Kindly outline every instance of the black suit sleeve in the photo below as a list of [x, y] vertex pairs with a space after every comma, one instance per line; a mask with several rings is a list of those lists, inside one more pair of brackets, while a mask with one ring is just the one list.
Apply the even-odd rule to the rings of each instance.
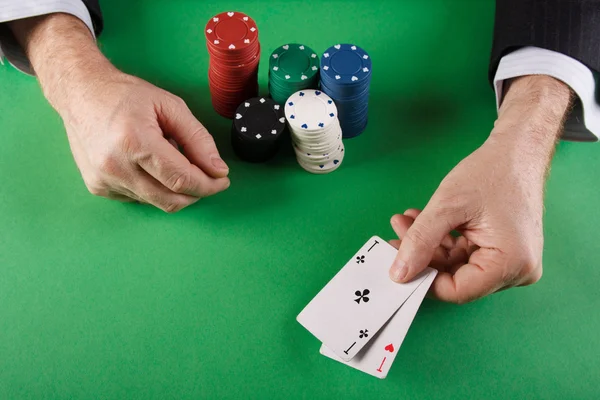
[[519, 48], [526, 46], [533, 46], [559, 52], [581, 62], [596, 72], [600, 72], [600, 0], [497, 0], [493, 42], [491, 59], [489, 71], [489, 79], [492, 83], [499, 63], [503, 56]]
[[95, 31], [96, 35], [100, 35], [103, 29], [103, 18], [99, 2], [99, 0], [82, 0], [86, 6], [91, 16]]

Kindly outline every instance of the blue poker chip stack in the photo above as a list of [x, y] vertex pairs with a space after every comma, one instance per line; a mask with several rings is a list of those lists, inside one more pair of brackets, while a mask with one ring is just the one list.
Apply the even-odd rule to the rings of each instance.
[[349, 44], [338, 44], [327, 49], [322, 56], [320, 70], [322, 91], [332, 98], [337, 106], [339, 119], [344, 138], [350, 138], [358, 136], [365, 130], [368, 120], [368, 104], [371, 76], [371, 60], [367, 52], [355, 45]]

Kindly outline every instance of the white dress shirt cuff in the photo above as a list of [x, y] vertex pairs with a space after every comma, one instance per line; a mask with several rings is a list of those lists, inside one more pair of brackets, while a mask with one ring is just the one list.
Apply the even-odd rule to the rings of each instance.
[[574, 106], [565, 124], [563, 139], [577, 141], [597, 141], [600, 136], [600, 105], [597, 99], [596, 73], [580, 62], [564, 54], [536, 47], [525, 47], [504, 56], [501, 60], [494, 79], [497, 109], [501, 105], [503, 94], [503, 82], [508, 79], [526, 75], [547, 75], [555, 78], [570, 86], [577, 96]]
[[0, 64], [5, 57], [15, 68], [27, 74], [34, 75], [34, 72], [22, 48], [17, 42], [11, 32], [4, 23], [10, 21], [54, 13], [65, 13], [70, 14], [80, 19], [87, 25], [91, 32], [95, 36], [92, 20], [88, 10], [81, 0], [0, 0]]

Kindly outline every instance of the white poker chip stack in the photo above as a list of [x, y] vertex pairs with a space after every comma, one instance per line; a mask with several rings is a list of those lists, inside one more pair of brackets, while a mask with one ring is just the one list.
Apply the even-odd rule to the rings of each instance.
[[285, 106], [285, 114], [290, 130], [292, 140], [298, 163], [306, 171], [317, 174], [323, 174], [332, 172], [341, 166], [344, 156], [344, 146], [342, 142], [342, 132], [338, 118], [336, 105], [331, 98], [321, 91], [307, 89], [292, 94], [288, 99]]

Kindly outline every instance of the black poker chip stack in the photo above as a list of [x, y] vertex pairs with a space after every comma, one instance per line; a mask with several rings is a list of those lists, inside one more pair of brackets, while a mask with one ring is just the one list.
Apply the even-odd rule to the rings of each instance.
[[247, 162], [264, 162], [273, 157], [276, 153], [283, 137], [283, 133], [286, 128], [286, 122], [284, 108], [269, 98], [257, 97], [247, 100], [238, 106], [233, 120], [231, 136], [232, 146], [238, 157]]

